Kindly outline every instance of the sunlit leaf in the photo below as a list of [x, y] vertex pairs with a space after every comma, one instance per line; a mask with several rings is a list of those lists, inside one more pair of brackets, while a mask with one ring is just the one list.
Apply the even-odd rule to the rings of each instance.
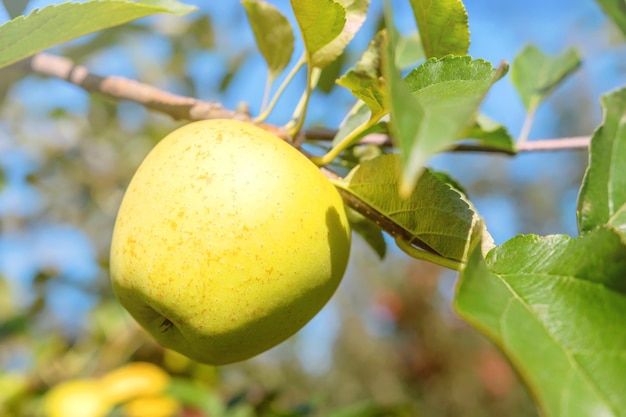
[[138, 2], [115, 0], [94, 0], [78, 3], [67, 3], [49, 6], [42, 9], [34, 11], [26, 17], [20, 16], [0, 26], [0, 68], [23, 59], [49, 47], [80, 37], [84, 35], [158, 13], [166, 12], [180, 15], [188, 13], [197, 8], [171, 0], [145, 0]]
[[381, 50], [384, 40], [384, 33], [379, 32], [375, 38], [370, 44], [357, 63], [347, 73], [337, 80], [337, 84], [349, 89], [355, 97], [361, 100], [369, 107], [373, 118], [379, 118], [384, 114], [388, 112], [388, 100], [386, 96], [386, 91], [385, 82], [382, 77], [381, 68]]
[[624, 0], [596, 0], [598, 4], [602, 7], [604, 11], [608, 16], [618, 27], [626, 37], [626, 5]]
[[322, 67], [330, 62], [330, 60], [316, 61], [315, 54], [341, 34], [343, 29], [346, 24], [346, 9], [342, 4], [334, 0], [291, 0], [292, 8], [300, 29], [308, 58], [308, 62], [312, 65]]
[[352, 171], [339, 186], [349, 192], [399, 226], [413, 238], [412, 244], [429, 249], [443, 256], [457, 260], [462, 260], [468, 243], [472, 227], [476, 219], [474, 212], [461, 194], [428, 170], [424, 170], [418, 181], [412, 194], [405, 199], [397, 193], [401, 169], [399, 157], [395, 154], [387, 154], [363, 162]]
[[578, 216], [579, 228], [581, 232], [588, 232], [596, 227], [604, 225], [610, 225], [620, 232], [626, 240], [626, 127], [624, 123], [624, 116], [626, 112], [626, 89], [622, 89], [605, 96], [601, 100], [604, 111], [603, 123], [596, 131], [591, 140], [589, 166], [585, 175], [581, 189], [578, 204]]
[[286, 67], [289, 63], [293, 52], [295, 39], [291, 25], [287, 19], [280, 11], [270, 4], [262, 1], [244, 0], [243, 2], [257, 45], [269, 68], [270, 79], [275, 79]]
[[469, 48], [470, 39], [467, 13], [461, 0], [410, 0], [426, 57], [442, 57], [450, 54], [455, 55], [466, 55]]
[[626, 408], [626, 335], [622, 321], [626, 314], [626, 248], [614, 230], [601, 228], [575, 239], [561, 235], [542, 237], [531, 235], [519, 236], [490, 252], [485, 260], [477, 247], [471, 251], [467, 266], [461, 275], [455, 303], [460, 315], [491, 338], [504, 352], [518, 369], [546, 417], [621, 416]]
[[366, 18], [370, 0], [337, 0], [342, 4], [345, 9], [345, 24], [340, 34], [329, 43], [315, 53], [312, 57], [312, 65], [319, 67], [324, 67], [341, 55], [348, 44], [361, 27]]
[[545, 54], [535, 46], [530, 45], [525, 48], [515, 59], [512, 65], [511, 72], [511, 79], [521, 98], [526, 109], [529, 110], [536, 108], [565, 78], [571, 74], [580, 66], [581, 62], [578, 52], [574, 49], [570, 49], [557, 56], [551, 57]]

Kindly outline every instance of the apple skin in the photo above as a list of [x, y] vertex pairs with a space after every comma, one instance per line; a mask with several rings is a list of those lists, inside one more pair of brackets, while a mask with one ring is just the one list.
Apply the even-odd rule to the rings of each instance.
[[345, 271], [350, 252], [350, 231], [341, 197], [333, 186], [314, 164], [290, 145], [262, 129], [241, 121], [229, 120], [208, 120], [188, 124], [174, 131], [156, 145], [137, 170], [122, 201], [113, 233], [110, 264], [113, 289], [120, 302], [141, 325], [161, 344], [200, 362], [221, 365], [248, 359], [280, 343], [298, 331], [325, 305], [337, 288]]

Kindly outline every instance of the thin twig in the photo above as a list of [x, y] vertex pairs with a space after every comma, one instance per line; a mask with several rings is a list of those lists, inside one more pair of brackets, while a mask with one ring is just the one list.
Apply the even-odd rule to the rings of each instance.
[[524, 144], [518, 145], [518, 152], [552, 151], [563, 150], [586, 150], [589, 146], [591, 137], [587, 136], [581, 136], [579, 137], [573, 137], [549, 139], [526, 141]]
[[519, 134], [517, 144], [521, 145], [525, 144], [529, 136], [534, 121], [538, 103], [534, 103], [527, 112], [526, 116]]
[[[580, 136], [578, 137], [569, 137], [545, 139], [528, 141], [516, 144], [516, 152], [510, 152], [502, 148], [475, 144], [458, 144], [451, 147], [448, 152], [462, 152], [495, 153], [509, 155], [530, 152], [558, 151], [575, 150], [586, 150], [589, 146], [590, 140], [590, 136]], [[331, 129], [316, 128], [304, 130], [306, 140], [311, 140], [328, 141], [334, 138], [336, 131]], [[360, 140], [359, 144], [372, 144], [382, 146], [394, 146], [390, 136], [383, 134], [377, 133], [365, 136]]]
[[115, 99], [129, 100], [141, 104], [150, 109], [169, 114], [175, 119], [198, 120], [216, 118], [248, 118], [246, 116], [224, 108], [218, 103], [207, 102], [166, 92], [157, 88], [126, 78], [114, 76], [105, 77], [91, 73], [86, 67], [74, 64], [70, 59], [43, 53], [40, 53], [15, 65], [39, 74], [59, 78], [78, 86], [90, 92], [96, 92]]
[[[40, 53], [11, 66], [14, 68], [42, 75], [61, 79], [80, 87], [89, 92], [98, 93], [116, 100], [129, 100], [140, 104], [150, 109], [169, 115], [176, 120], [186, 120], [193, 121], [209, 119], [238, 119], [253, 122], [249, 114], [224, 108], [220, 103], [203, 101], [190, 97], [174, 94], [134, 80], [117, 76], [102, 76], [92, 73], [85, 67], [74, 63], [66, 58], [44, 53]], [[285, 139], [287, 135], [279, 127], [268, 125], [261, 126]]]
[[[203, 101], [190, 97], [173, 94], [146, 84], [127, 78], [115, 76], [103, 76], [92, 73], [85, 66], [74, 64], [70, 59], [44, 53], [40, 53], [11, 66], [21, 70], [65, 80], [86, 90], [104, 95], [116, 100], [129, 100], [143, 105], [148, 108], [168, 115], [177, 120], [187, 120], [191, 121], [220, 118], [238, 119], [253, 122], [249, 114], [224, 108], [220, 103]], [[517, 152], [559, 151], [564, 150], [581, 150], [588, 149], [590, 137], [572, 137], [526, 141], [518, 144]], [[332, 140], [338, 131], [331, 129], [310, 128], [301, 131], [298, 140]], [[449, 150], [456, 152], [474, 152], [512, 154], [499, 148], [468, 144], [459, 144]], [[383, 134], [372, 134], [364, 137], [359, 143], [392, 146], [391, 137]], [[286, 140], [292, 140], [288, 133], [280, 127], [267, 124], [260, 124], [263, 128]]]

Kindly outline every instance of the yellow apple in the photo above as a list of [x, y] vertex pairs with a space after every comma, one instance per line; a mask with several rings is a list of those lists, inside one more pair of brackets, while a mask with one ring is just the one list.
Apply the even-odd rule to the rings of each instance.
[[161, 393], [168, 387], [171, 378], [168, 373], [161, 368], [154, 364], [145, 362], [132, 362], [110, 372], [101, 378], [100, 382], [102, 392], [106, 394], [111, 403], [118, 404], [139, 397], [153, 396]]
[[102, 391], [99, 381], [91, 379], [78, 379], [63, 382], [55, 386], [46, 394], [44, 402], [44, 412], [47, 417], [105, 417], [113, 407], [106, 396]]
[[162, 396], [143, 397], [131, 400], [122, 406], [123, 414], [127, 417], [171, 417], [178, 414], [181, 408], [180, 403], [172, 397], [161, 395]]
[[323, 307], [335, 291], [345, 271], [350, 249], [350, 232], [341, 198], [334, 187], [313, 163], [290, 145], [262, 129], [241, 121], [211, 120], [191, 123], [176, 130], [159, 142], [142, 163], [129, 185], [120, 208], [113, 233], [110, 264], [113, 289], [120, 302], [141, 325], [160, 343], [197, 361], [217, 365], [248, 359], [280, 343], [295, 333]]

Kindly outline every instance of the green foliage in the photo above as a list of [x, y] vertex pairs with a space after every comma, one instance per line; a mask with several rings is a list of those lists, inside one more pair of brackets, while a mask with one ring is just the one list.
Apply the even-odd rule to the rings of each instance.
[[387, 124], [384, 122], [378, 122], [380, 115], [373, 115], [368, 107], [362, 102], [358, 102], [354, 107], [338, 130], [332, 142], [333, 149], [342, 149], [347, 146], [355, 144], [362, 138], [367, 135], [375, 133], [387, 133]]
[[430, 0], [410, 0], [425, 54], [428, 58], [445, 56], [450, 54], [457, 55], [466, 55], [468, 51], [470, 42], [468, 18], [463, 2], [459, 0], [434, 1]]
[[[356, 130], [367, 123], [372, 119], [372, 113], [369, 107], [363, 102], [357, 102], [353, 107], [337, 131], [331, 145], [336, 146], [340, 144]], [[352, 135], [351, 144], [355, 143], [365, 135], [370, 130], [366, 130], [357, 135]]]
[[385, 89], [385, 81], [382, 77], [381, 68], [381, 48], [383, 47], [385, 36], [385, 32], [379, 32], [374, 39], [370, 43], [367, 49], [362, 55], [359, 61], [345, 74], [337, 80], [338, 84], [350, 90], [355, 97], [363, 101], [369, 108], [371, 114], [370, 119], [378, 119], [388, 112], [388, 108], [387, 97]]
[[626, 8], [622, 0], [595, 0], [603, 9], [608, 16], [617, 26], [626, 37]]
[[294, 49], [294, 35], [290, 23], [283, 14], [273, 6], [261, 1], [247, 0], [242, 2], [245, 8], [258, 47], [268, 66], [270, 81], [273, 81], [286, 67], [289, 63]]
[[365, 19], [369, 4], [369, 0], [326, 0], [320, 1], [306, 0], [300, 1], [292, 0], [291, 5], [300, 29], [306, 50], [307, 62], [313, 67], [323, 68], [340, 56], [347, 45], [361, 26]]
[[396, 154], [380, 156], [371, 160], [364, 161], [356, 168], [338, 185], [399, 226], [412, 237], [411, 243], [451, 259], [462, 261], [469, 239], [474, 221], [474, 213], [461, 194], [427, 170], [423, 171], [411, 195], [406, 199], [397, 194], [400, 169], [400, 161]]
[[457, 310], [467, 320], [481, 330], [499, 345], [517, 367], [541, 407], [548, 416], [622, 415], [626, 405], [623, 393], [626, 388], [626, 337], [619, 320], [626, 312], [626, 241], [624, 237], [626, 218], [623, 214], [626, 203], [626, 176], [623, 171], [626, 140], [620, 124], [624, 113], [625, 91], [620, 90], [603, 97], [604, 122], [593, 136], [590, 151], [590, 162], [579, 196], [578, 217], [581, 236], [573, 239], [562, 235], [542, 237], [531, 235], [519, 236], [494, 249], [484, 259], [480, 249], [472, 249], [466, 269], [461, 275], [456, 301]]
[[570, 75], [580, 66], [581, 62], [578, 52], [574, 49], [570, 49], [555, 57], [551, 57], [545, 54], [535, 46], [529, 45], [514, 60], [511, 70], [511, 79], [521, 98], [524, 105], [528, 111], [533, 111], [564, 79]]
[[404, 69], [412, 67], [425, 58], [425, 54], [422, 46], [421, 39], [418, 32], [415, 32], [405, 36], [400, 37], [397, 43], [395, 54], [396, 66], [401, 69]]
[[576, 239], [560, 235], [541, 237], [531, 235], [519, 236], [490, 252], [485, 260], [477, 247], [472, 250], [467, 267], [461, 275], [456, 301], [456, 308], [462, 316], [496, 342], [513, 362], [528, 385], [538, 403], [547, 416], [584, 416], [595, 415], [620, 416], [626, 408], [626, 399], [623, 395], [626, 384], [626, 338], [621, 319], [626, 313], [626, 247], [614, 231], [600, 228]]
[[626, 90], [622, 89], [602, 97], [602, 104], [604, 111], [603, 123], [596, 131], [591, 139], [590, 156], [589, 166], [584, 179], [578, 203], [578, 220], [579, 228], [582, 233], [591, 232], [594, 228], [606, 225], [614, 228], [621, 233], [626, 243], [626, 169], [626, 130], [624, 126], [623, 119], [626, 108]]
[[[397, 69], [388, 68], [389, 93], [391, 102], [391, 128], [403, 159], [403, 172], [400, 186], [401, 194], [405, 196], [409, 194], [428, 159], [433, 155], [446, 149], [461, 138], [469, 125], [473, 124], [480, 105], [491, 85], [505, 74], [506, 66], [495, 69], [489, 63], [482, 60], [473, 60], [469, 57], [447, 57], [440, 59], [431, 59], [412, 71], [402, 80]], [[393, 62], [393, 57], [389, 56], [388, 62]]]
[[513, 154], [516, 152], [515, 141], [505, 127], [495, 122], [484, 115], [479, 114], [474, 124], [467, 129], [464, 133], [466, 137], [474, 140], [484, 147], [494, 149], [500, 150], [506, 153]]
[[320, 1], [310, 0], [299, 1], [291, 0], [293, 10], [299, 26], [306, 50], [307, 60], [312, 66], [322, 67], [329, 63], [332, 59], [340, 54], [341, 50], [336, 50], [330, 51], [331, 56], [324, 53], [323, 48], [341, 34], [346, 24], [346, 9], [338, 2], [334, 0], [324, 0]]
[[180, 15], [194, 11], [194, 7], [188, 6], [173, 0], [145, 0], [141, 3], [121, 0], [111, 0], [107, 1], [93, 0], [81, 3], [67, 3], [49, 6], [42, 9], [33, 11], [30, 15], [18, 17], [0, 26], [0, 68], [11, 64], [52, 46], [104, 29], [118, 25], [143, 17], [164, 12]]

